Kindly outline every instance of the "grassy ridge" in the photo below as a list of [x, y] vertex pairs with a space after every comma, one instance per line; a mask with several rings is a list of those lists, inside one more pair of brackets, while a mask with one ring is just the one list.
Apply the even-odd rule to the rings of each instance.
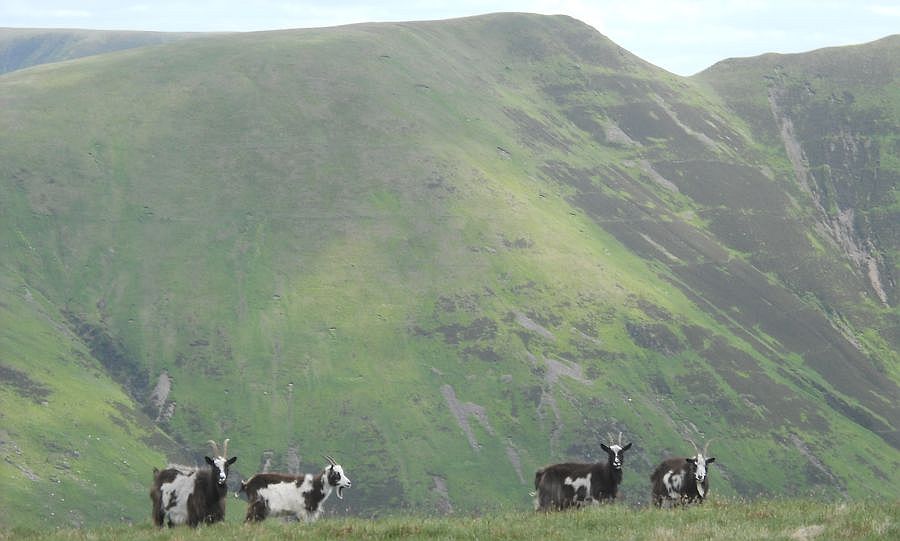
[[73, 29], [34, 29], [0, 28], [0, 74], [41, 64], [64, 61], [126, 49], [150, 46], [188, 38], [200, 34], [177, 33], [79, 30]]
[[499, 512], [485, 516], [449, 518], [393, 517], [374, 519], [323, 519], [311, 526], [271, 520], [258, 525], [227, 523], [196, 529], [157, 530], [147, 523], [132, 527], [120, 526], [79, 530], [33, 531], [22, 529], [0, 533], [0, 539], [28, 541], [183, 540], [297, 540], [316, 539], [379, 540], [387, 539], [410, 540], [471, 539], [512, 540], [571, 539], [671, 540], [679, 539], [727, 540], [731, 541], [797, 539], [838, 540], [876, 540], [893, 539], [900, 535], [900, 501], [862, 501], [850, 504], [824, 504], [811, 500], [777, 500], [752, 502], [708, 502], [705, 506], [679, 510], [634, 509], [623, 506], [610, 506], [553, 514]]
[[[172, 377], [173, 416], [158, 423], [197, 457], [209, 438], [231, 437], [239, 474], [245, 478], [270, 461], [272, 469], [317, 469], [325, 452], [337, 456], [358, 488], [343, 502], [352, 513], [430, 511], [450, 503], [459, 513], [499, 505], [519, 506], [533, 470], [557, 459], [595, 459], [605, 432], [623, 430], [636, 445], [629, 453], [623, 489], [635, 502], [645, 494], [646, 475], [661, 457], [689, 450], [683, 436], [716, 437], [719, 494], [865, 495], [893, 493], [900, 467], [897, 451], [880, 434], [892, 435], [892, 380], [869, 381], [868, 357], [855, 373], [858, 351], [840, 339], [817, 305], [806, 305], [789, 289], [747, 262], [781, 257], [767, 248], [784, 237], [801, 241], [777, 246], [803, 253], [824, 242], [806, 224], [779, 217], [804, 201], [755, 169], [744, 154], [748, 128], [707, 89], [651, 68], [584, 25], [563, 17], [504, 15], [435, 23], [387, 24], [221, 36], [24, 70], [0, 77], [0, 125], [9, 136], [0, 147], [0, 234], [10, 319], [27, 301], [25, 291], [40, 292], [58, 334], [111, 367], [123, 359], [131, 371], [119, 378], [135, 411], [146, 407], [151, 386], [163, 370]], [[141, 514], [151, 461], [165, 462], [146, 442], [154, 427], [132, 427], [133, 434], [115, 430], [114, 449], [133, 445], [143, 464], [108, 492]], [[2, 346], [17, 354], [19, 370], [38, 370], [39, 345], [18, 348], [11, 330]], [[38, 440], [16, 462], [32, 469], [53, 461], [55, 451]], [[13, 523], [69, 523], [25, 503]], [[831, 377], [814, 364], [837, 348], [857, 357], [826, 356], [849, 377]], [[775, 225], [774, 229], [722, 228], [724, 217]], [[73, 409], [60, 439], [75, 441], [81, 412]], [[848, 267], [837, 284], [856, 294], [862, 282]], [[25, 416], [14, 423], [10, 440], [31, 439]], [[65, 499], [80, 509], [93, 507], [92, 493], [79, 486], [81, 496]], [[16, 469], [0, 471], [25, 492], [29, 486]], [[793, 340], [793, 320], [808, 320], [802, 340]], [[11, 391], [3, 411], [16, 411], [23, 398]], [[652, 178], [651, 164], [670, 175], [670, 186]], [[870, 409], [885, 432], [864, 429]], [[64, 394], [50, 393], [46, 402], [62, 407]], [[118, 418], [102, 408], [103, 421], [118, 426]], [[785, 170], [783, 155], [771, 168]], [[772, 314], [790, 316], [769, 325]]]

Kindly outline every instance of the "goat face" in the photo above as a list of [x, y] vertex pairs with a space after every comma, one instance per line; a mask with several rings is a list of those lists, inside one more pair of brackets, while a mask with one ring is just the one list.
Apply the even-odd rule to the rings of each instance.
[[705, 481], [707, 474], [707, 465], [713, 463], [716, 459], [713, 457], [705, 458], [702, 453], [700, 453], [694, 457], [690, 457], [685, 459], [688, 463], [692, 465], [693, 474], [698, 486]]
[[221, 456], [217, 456], [213, 459], [206, 455], [205, 460], [211, 469], [213, 478], [216, 479], [218, 485], [222, 487], [226, 485], [229, 467], [232, 464], [237, 461], [237, 457], [233, 457], [228, 460]]
[[629, 443], [623, 446], [616, 444], [609, 446], [605, 444], [601, 443], [601, 448], [608, 454], [609, 462], [613, 469], [618, 470], [622, 470], [623, 458], [623, 453], [631, 447], [633, 443]]
[[351, 482], [344, 472], [342, 467], [336, 464], [332, 464], [326, 467], [326, 473], [327, 483], [332, 487], [336, 488], [337, 490], [336, 494], [339, 499], [343, 499], [342, 490], [351, 487]]

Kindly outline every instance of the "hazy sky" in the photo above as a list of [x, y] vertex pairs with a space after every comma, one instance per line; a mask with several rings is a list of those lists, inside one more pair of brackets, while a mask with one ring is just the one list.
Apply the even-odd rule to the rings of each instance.
[[722, 59], [739, 56], [753, 56], [767, 52], [801, 52], [823, 47], [862, 43], [900, 32], [900, 0], [482, 0], [370, 1], [348, 0], [130, 0], [0, 0], [0, 27], [118, 29], [172, 31], [241, 31], [328, 26], [370, 21], [432, 20], [504, 11], [570, 15], [589, 24], [620, 45], [651, 63], [682, 75], [693, 74]]

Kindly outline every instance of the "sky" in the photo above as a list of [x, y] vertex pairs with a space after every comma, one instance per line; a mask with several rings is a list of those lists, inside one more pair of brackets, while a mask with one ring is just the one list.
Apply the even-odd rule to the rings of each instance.
[[900, 32], [900, 0], [443, 0], [387, 0], [378, 2], [347, 0], [0, 0], [0, 27], [27, 28], [71, 28], [168, 31], [250, 31], [331, 26], [363, 22], [432, 20], [508, 11], [568, 15], [585, 22], [627, 50], [656, 65], [679, 75], [691, 75], [727, 58], [753, 56], [769, 52], [794, 53], [825, 47], [863, 43]]

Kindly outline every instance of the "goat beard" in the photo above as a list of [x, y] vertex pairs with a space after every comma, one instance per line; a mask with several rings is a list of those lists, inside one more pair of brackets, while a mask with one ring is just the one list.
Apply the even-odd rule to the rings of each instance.
[[339, 499], [343, 499], [343, 495], [342, 494], [343, 488], [342, 486], [338, 486], [337, 489], [336, 494]]

